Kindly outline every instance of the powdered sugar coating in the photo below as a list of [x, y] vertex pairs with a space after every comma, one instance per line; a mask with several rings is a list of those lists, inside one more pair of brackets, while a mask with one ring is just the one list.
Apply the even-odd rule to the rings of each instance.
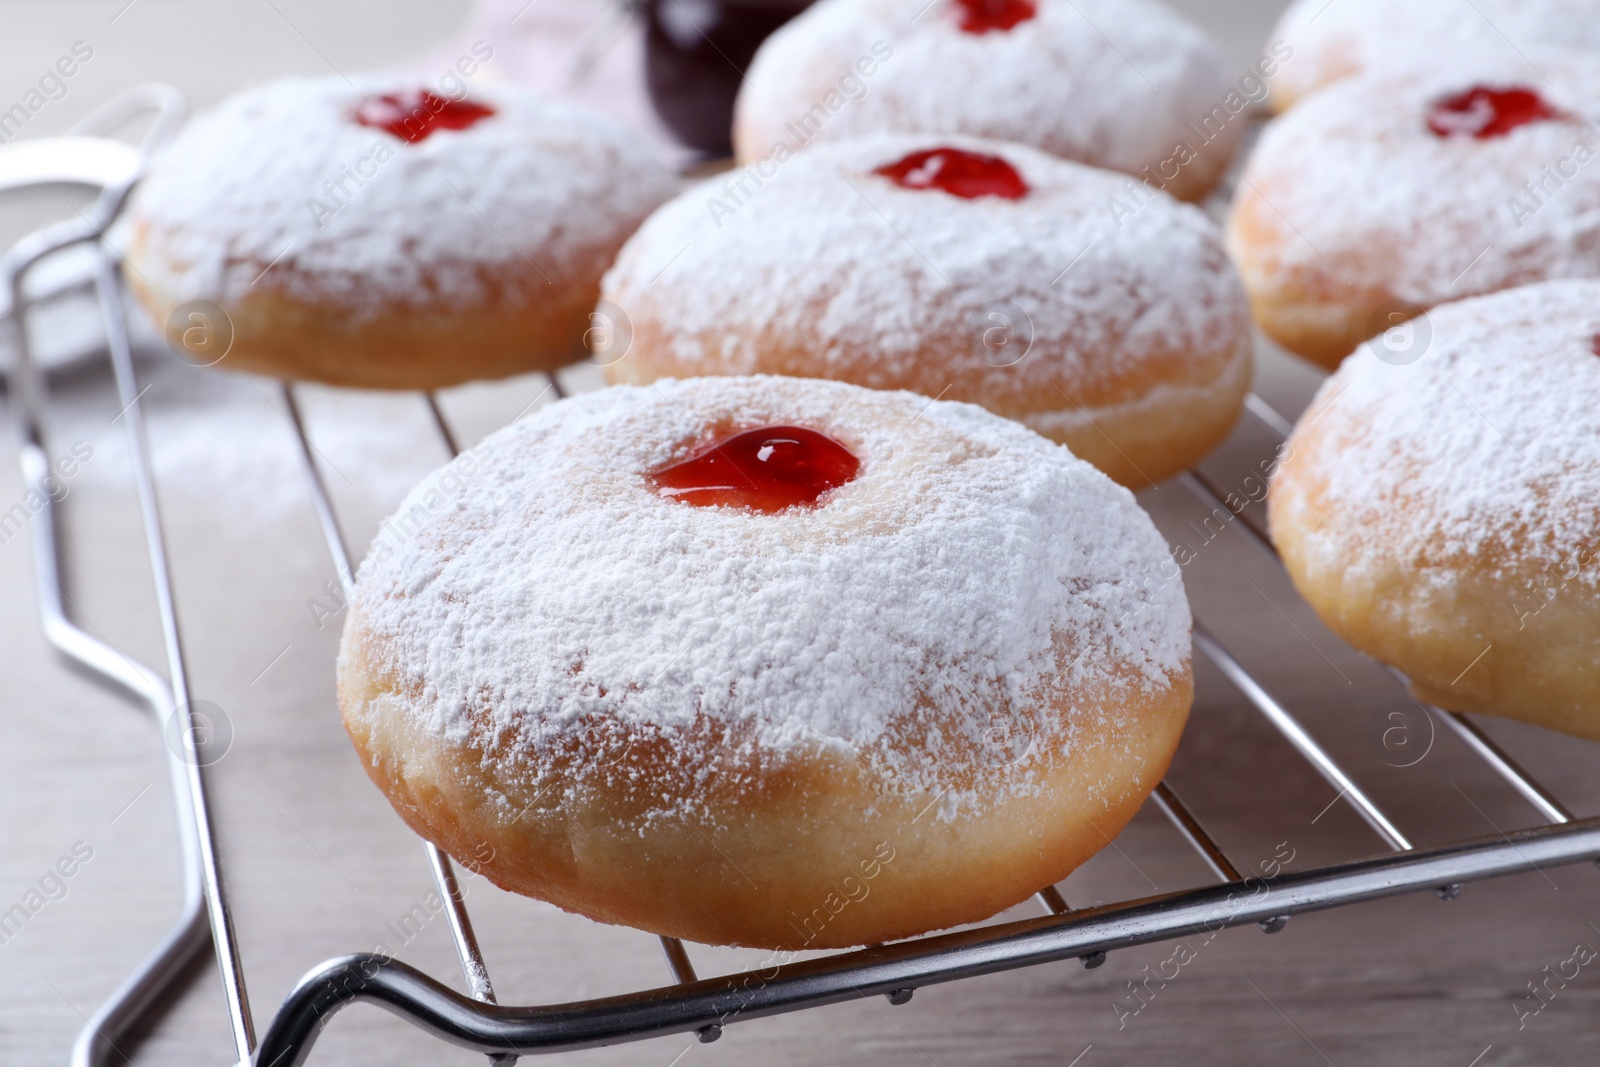
[[1165, 7], [1145, 0], [1038, 0], [1038, 14], [1008, 31], [974, 34], [959, 30], [954, 0], [822, 0], [772, 35], [758, 51], [736, 104], [735, 135], [741, 159], [765, 157], [779, 141], [796, 150], [811, 141], [883, 132], [962, 133], [1035, 145], [1060, 156], [1134, 174], [1168, 160], [1181, 141], [1209, 159], [1189, 165], [1192, 171], [1221, 172], [1237, 144], [1243, 122], [1226, 123], [1213, 140], [1187, 127], [1221, 105], [1234, 86], [1219, 51], [1204, 34]]
[[[713, 722], [772, 762], [825, 747], [856, 754], [893, 736], [917, 738], [916, 755], [884, 756], [891, 787], [919, 789], [982, 778], [982, 768], [940, 766], [940, 735], [979, 745], [996, 712], [1005, 722], [1062, 693], [1080, 695], [1064, 718], [1043, 723], [1042, 749], [1069, 752], [1077, 728], [1115, 729], [1116, 709], [1097, 694], [1162, 692], [1188, 671], [1189, 617], [1181, 582], [1157, 531], [1128, 493], [1057, 445], [976, 407], [822, 381], [757, 377], [663, 381], [652, 387], [615, 387], [550, 406], [501, 431], [413, 493], [398, 512], [429, 516], [404, 539], [382, 541], [361, 569], [353, 609], [382, 655], [387, 688], [405, 693], [422, 732], [488, 751], [506, 774], [592, 734], [597, 717], [623, 738]], [[800, 424], [840, 440], [862, 461], [858, 477], [824, 497], [822, 506], [769, 514], [683, 504], [656, 493], [646, 474], [684, 456], [713, 427]], [[1064, 677], [1056, 650], [1064, 641], [1074, 654]]]
[[1416, 62], [1419, 57], [1459, 56], [1476, 51], [1512, 60], [1522, 51], [1560, 47], [1600, 51], [1600, 0], [1408, 0], [1402, 4], [1386, 0], [1297, 0], [1285, 11], [1271, 38], [1289, 44], [1294, 53], [1271, 81], [1274, 91], [1296, 99], [1338, 79], [1364, 73], [1387, 73]]
[[[325, 78], [285, 79], [235, 95], [193, 121], [156, 160], [137, 192], [130, 213], [163, 254], [140, 260], [157, 290], [178, 300], [209, 299], [229, 306], [253, 289], [276, 290], [312, 302], [335, 302], [359, 318], [398, 304], [424, 309], [534, 299], [545, 280], [601, 268], [590, 264], [676, 189], [676, 181], [661, 162], [620, 124], [570, 105], [546, 102], [527, 92], [503, 86], [475, 89], [472, 99], [495, 108], [496, 114], [464, 130], [439, 130], [416, 144], [352, 120], [355, 107], [372, 96], [412, 91], [419, 86], [390, 78]], [[499, 281], [509, 270], [529, 278], [525, 293], [508, 292]]]
[[[1211, 381], [1217, 370], [1184, 365], [1190, 353], [1231, 353], [1250, 328], [1247, 301], [1215, 227], [1202, 212], [1120, 175], [1075, 164], [1024, 146], [957, 136], [886, 134], [821, 145], [776, 168], [752, 167], [689, 190], [654, 214], [626, 245], [602, 285], [609, 299], [625, 309], [653, 306], [670, 327], [666, 343], [688, 373], [751, 373], [763, 368], [763, 353], [746, 340], [758, 334], [799, 339], [824, 374], [883, 389], [913, 381], [933, 341], [981, 337], [984, 307], [1003, 300], [1024, 313], [1014, 329], [1042, 355], [985, 364], [982, 351], [948, 370], [956, 398], [981, 400], [993, 391], [1035, 398], [1051, 411], [1072, 404], [1109, 404], [1133, 400], [1129, 382], [1147, 390], [1146, 373], [1160, 379]], [[1031, 190], [1020, 199], [955, 197], [936, 190], [906, 189], [873, 171], [917, 151], [942, 146], [1000, 156], [1018, 171]]]
[[[1292, 524], [1306, 537], [1309, 555], [1328, 565], [1382, 568], [1399, 563], [1407, 572], [1444, 586], [1457, 580], [1463, 562], [1496, 578], [1546, 567], [1564, 577], [1594, 556], [1600, 532], [1600, 281], [1556, 281], [1446, 305], [1426, 315], [1431, 341], [1419, 361], [1397, 366], [1379, 358], [1375, 346], [1362, 346], [1324, 385], [1291, 442], [1295, 484], [1322, 488], [1289, 494], [1290, 511], [1274, 518]], [[1592, 588], [1600, 583], [1600, 568], [1583, 567], [1580, 579]], [[1310, 521], [1306, 508], [1333, 519], [1325, 525]], [[1307, 434], [1317, 437], [1315, 448], [1304, 447]]]
[[[1477, 58], [1344, 80], [1314, 95], [1268, 126], [1245, 173], [1241, 196], [1259, 195], [1266, 203], [1252, 209], [1252, 223], [1262, 231], [1251, 255], [1261, 271], [1320, 293], [1381, 292], [1421, 307], [1550, 278], [1593, 276], [1600, 271], [1600, 162], [1600, 56], [1538, 53], [1532, 61]], [[1523, 125], [1498, 138], [1438, 137], [1427, 128], [1427, 115], [1434, 102], [1479, 85], [1533, 88], [1564, 117]]]

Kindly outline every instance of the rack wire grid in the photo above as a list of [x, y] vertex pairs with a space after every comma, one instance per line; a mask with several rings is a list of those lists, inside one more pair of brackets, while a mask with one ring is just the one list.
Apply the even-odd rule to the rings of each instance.
[[[217, 848], [177, 612], [116, 254], [104, 238], [138, 176], [84, 163], [83, 146], [63, 143], [38, 149], [28, 172], [37, 179], [93, 183], [113, 174], [91, 211], [25, 238], [0, 260], [0, 320], [11, 333], [14, 356], [6, 391], [19, 416], [23, 480], [46, 501], [31, 527], [41, 619], [48, 641], [69, 664], [145, 706], [160, 726], [176, 725], [181, 747], [162, 745], [177, 815], [185, 896], [179, 920], [82, 1029], [72, 1055], [76, 1067], [107, 1064], [117, 1041], [158, 1007], [209, 942], [221, 972], [238, 1064], [290, 1067], [304, 1063], [321, 1030], [341, 1008], [361, 1000], [376, 1003], [442, 1040], [483, 1053], [499, 1067], [525, 1056], [690, 1032], [714, 1042], [726, 1025], [872, 995], [903, 1005], [917, 988], [1013, 969], [1075, 959], [1095, 968], [1114, 950], [1252, 923], [1274, 934], [1294, 915], [1424, 890], [1450, 900], [1468, 882], [1600, 858], [1600, 817], [1579, 819], [1466, 716], [1430, 706], [1426, 710], [1533, 808], [1543, 826], [1418, 849], [1341, 765], [1196, 617], [1193, 645], [1360, 815], [1388, 850], [1381, 855], [1269, 877], [1242, 874], [1172, 788], [1162, 782], [1151, 799], [1218, 879], [1213, 885], [1074, 910], [1053, 885], [1036, 894], [1045, 915], [841, 952], [773, 968], [700, 979], [679, 940], [659, 937], [673, 984], [577, 1002], [524, 1007], [499, 1005], [450, 857], [429, 843], [424, 854], [445, 909], [469, 996], [391, 957], [362, 952], [324, 961], [304, 976], [275, 1014], [258, 1042]], [[26, 272], [41, 259], [74, 245], [90, 248], [107, 353], [119, 395], [166, 653], [167, 674], [129, 659], [74, 623], [63, 588], [56, 499], [46, 490], [48, 389], [28, 346]], [[281, 388], [298, 440], [308, 491], [346, 598], [353, 584], [352, 558], [306, 429], [294, 382]], [[145, 109], [159, 112], [145, 145], [158, 141], [182, 120], [182, 99], [163, 87], [142, 87], [86, 120], [88, 127], [110, 129]], [[1207, 506], [1230, 514], [1232, 528], [1273, 559], [1278, 558], [1257, 522], [1198, 470], [1177, 479]], [[1247, 413], [1282, 440], [1292, 424], [1256, 395], [1248, 397]], [[456, 455], [458, 442], [435, 396], [423, 396], [443, 443]], [[559, 379], [550, 375], [549, 389], [563, 396]]]

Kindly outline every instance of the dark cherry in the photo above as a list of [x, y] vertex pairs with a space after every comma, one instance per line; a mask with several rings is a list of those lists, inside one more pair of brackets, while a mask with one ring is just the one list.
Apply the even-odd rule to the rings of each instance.
[[1500, 88], [1480, 85], [1437, 101], [1430, 110], [1427, 121], [1429, 130], [1439, 137], [1471, 136], [1480, 139], [1500, 137], [1523, 125], [1558, 118], [1561, 114], [1543, 99], [1536, 91], [1521, 87]]
[[813, 505], [825, 493], [856, 478], [860, 461], [842, 445], [821, 433], [801, 427], [781, 425], [747, 430], [720, 439], [679, 462], [655, 472], [650, 476], [662, 494], [695, 506], [734, 506], [770, 514], [798, 505]]
[[967, 33], [978, 34], [1009, 31], [1020, 23], [1036, 17], [1038, 9], [1034, 0], [956, 0], [956, 14], [959, 28]]
[[458, 130], [467, 128], [496, 113], [493, 108], [472, 101], [447, 99], [427, 90], [414, 90], [404, 93], [385, 94], [365, 100], [355, 111], [355, 121], [362, 125], [382, 129], [410, 143], [418, 143], [440, 129]]
[[997, 156], [969, 152], [954, 148], [942, 147], [913, 153], [894, 163], [878, 168], [873, 172], [890, 179], [908, 189], [937, 189], [956, 196], [970, 199], [982, 196], [994, 196], [1017, 200], [1030, 192], [1027, 183], [1007, 161]]
[[764, 38], [809, 6], [809, 0], [645, 0], [645, 83], [654, 111], [680, 143], [713, 157], [730, 156], [734, 101], [743, 76]]

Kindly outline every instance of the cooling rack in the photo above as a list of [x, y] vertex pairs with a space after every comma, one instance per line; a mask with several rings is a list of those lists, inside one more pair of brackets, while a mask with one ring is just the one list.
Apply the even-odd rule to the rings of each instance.
[[[76, 1067], [106, 1064], [118, 1040], [157, 1008], [208, 943], [221, 971], [237, 1064], [282, 1067], [303, 1064], [323, 1027], [344, 1007], [362, 1000], [380, 1005], [437, 1038], [484, 1054], [499, 1067], [525, 1056], [690, 1032], [714, 1042], [728, 1025], [870, 995], [903, 1005], [918, 988], [1018, 968], [1076, 959], [1095, 968], [1114, 950], [1252, 923], [1274, 934], [1294, 915], [1427, 890], [1449, 900], [1468, 882], [1600, 858], [1600, 818], [1578, 819], [1467, 717], [1430, 706], [1430, 714], [1533, 807], [1543, 826], [1424, 849], [1416, 846], [1284, 705], [1196, 617], [1194, 647], [1367, 823], [1387, 850], [1377, 856], [1269, 877], [1242, 874], [1169, 784], [1160, 784], [1151, 799], [1217, 878], [1212, 885], [1074, 910], [1054, 886], [1039, 891], [1042, 916], [862, 948], [761, 970], [700, 979], [680, 941], [660, 937], [671, 984], [570, 1003], [515, 1007], [498, 1003], [450, 857], [428, 844], [423, 853], [443, 902], [468, 994], [387, 956], [361, 952], [323, 961], [302, 978], [273, 1016], [258, 1043], [210, 813], [201, 715], [190, 700], [185, 650], [177, 614], [116, 254], [103, 239], [137, 176], [116, 172], [91, 210], [19, 242], [0, 262], [0, 325], [11, 332], [15, 358], [5, 380], [21, 433], [20, 458], [25, 484], [45, 501], [30, 527], [42, 624], [48, 640], [69, 664], [142, 704], [179, 745], [162, 744], [177, 814], [185, 896], [178, 922], [86, 1024], [72, 1052]], [[90, 249], [109, 362], [116, 382], [151, 568], [166, 659], [166, 672], [130, 660], [75, 624], [63, 587], [56, 501], [48, 491], [48, 386], [28, 347], [26, 272], [39, 261], [73, 245]], [[307, 490], [347, 600], [353, 579], [352, 556], [321, 473], [293, 383], [281, 386], [307, 474]], [[1259, 550], [1277, 559], [1256, 521], [1197, 469], [1177, 480]], [[116, 115], [154, 108], [160, 113], [153, 136], [175, 124], [178, 105], [164, 92], [146, 88]], [[1250, 396], [1247, 416], [1283, 438], [1291, 424], [1262, 399]], [[453, 455], [458, 441], [435, 396], [423, 394], [436, 429]], [[91, 182], [80, 167], [67, 180]]]

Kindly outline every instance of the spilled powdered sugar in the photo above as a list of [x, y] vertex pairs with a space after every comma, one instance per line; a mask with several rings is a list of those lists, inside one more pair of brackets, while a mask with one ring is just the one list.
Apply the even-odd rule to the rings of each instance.
[[[169, 354], [159, 351], [140, 371], [150, 388], [145, 396], [153, 469], [163, 493], [187, 506], [204, 503], [207, 520], [220, 538], [256, 528], [279, 529], [310, 508], [305, 469], [292, 425], [276, 389], [255, 378], [175, 366]], [[420, 401], [406, 394], [339, 393], [336, 406], [324, 413], [320, 399], [301, 394], [318, 454], [330, 466], [334, 492], [340, 501], [368, 512], [390, 509], [414, 484], [419, 473], [438, 463], [442, 449], [430, 428]], [[84, 467], [84, 477], [105, 487], [127, 487], [133, 479], [122, 421], [111, 423], [103, 416], [85, 423], [97, 459]]]
[[[1165, 7], [1142, 0], [1038, 0], [1037, 15], [1007, 31], [975, 34], [959, 30], [952, 0], [822, 0], [772, 35], [758, 52], [740, 94], [736, 127], [761, 143], [739, 145], [746, 159], [766, 154], [778, 138], [795, 150], [814, 137], [830, 139], [886, 131], [964, 133], [1035, 145], [1059, 155], [1131, 173], [1168, 159], [1180, 140], [1198, 151], [1202, 143], [1186, 126], [1221, 104], [1233, 86], [1220, 52], [1202, 32]], [[839, 87], [841, 77], [853, 78], [843, 89], [864, 85], [861, 94], [818, 116], [811, 109]], [[876, 56], [883, 61], [868, 78], [852, 77], [852, 64]], [[1230, 153], [1239, 131], [1232, 128], [1223, 135]]]
[[[1355, 285], [1423, 306], [1551, 278], [1593, 276], [1600, 268], [1600, 56], [1538, 53], [1534, 66], [1519, 58], [1452, 60], [1439, 67], [1349, 79], [1318, 92], [1267, 127], [1244, 178], [1271, 206], [1255, 215], [1272, 233], [1273, 248], [1258, 255], [1275, 271], [1317, 289]], [[1427, 128], [1428, 113], [1435, 102], [1479, 85], [1533, 88], [1563, 117], [1525, 124], [1500, 137], [1438, 137]]]
[[[1182, 376], [1169, 362], [1219, 348], [1218, 338], [1241, 337], [1248, 329], [1248, 304], [1215, 225], [1201, 212], [1120, 175], [1064, 161], [1028, 147], [956, 136], [880, 135], [816, 147], [796, 157], [762, 183], [755, 167], [689, 190], [657, 212], [624, 247], [603, 285], [609, 298], [625, 309], [658, 305], [675, 358], [691, 372], [748, 373], [763, 365], [748, 339], [756, 334], [791, 338], [827, 367], [858, 360], [865, 336], [871, 338], [873, 365], [848, 372], [863, 384], [889, 388], [912, 378], [932, 338], [971, 337], [977, 349], [985, 305], [1004, 300], [1027, 316], [1013, 328], [1052, 357], [1025, 359], [989, 376], [1011, 390], [1039, 390], [1061, 406], [1050, 386], [1064, 377], [1080, 384], [1080, 398], [1110, 403], [1119, 384], [1142, 373]], [[915, 151], [940, 145], [1002, 156], [1031, 187], [1022, 199], [962, 198], [936, 191], [908, 189], [872, 172]], [[977, 352], [967, 370], [984, 371]]]
[[[1131, 495], [1061, 447], [976, 407], [822, 381], [752, 377], [663, 381], [652, 387], [616, 387], [552, 405], [486, 439], [493, 458], [453, 466], [465, 484], [416, 535], [364, 561], [353, 607], [370, 632], [386, 687], [406, 692], [420, 730], [493, 753], [502, 773], [519, 765], [519, 753], [563, 752], [601, 720], [623, 738], [690, 730], [709, 721], [769, 761], [822, 748], [852, 755], [908, 737], [916, 757], [880, 753], [880, 768], [900, 789], [932, 791], [951, 771], [941, 737], [963, 739], [968, 762], [994, 719], [1036, 714], [1046, 698], [1072, 705], [1063, 717], [1039, 723], [1054, 748], [1068, 749], [1078, 728], [1115, 733], [1115, 695], [1162, 690], [1187, 669], [1190, 619], [1180, 578], [1165, 578], [1166, 545]], [[862, 462], [859, 476], [810, 507], [769, 514], [684, 504], [658, 495], [646, 475], [687, 453], [711, 428], [786, 424], [815, 428], [848, 446]], [[1061, 678], [1055, 646], [1072, 650], [1072, 668]], [[1110, 690], [1110, 703], [1072, 698]], [[984, 767], [954, 768], [972, 782]]]
[[358, 314], [398, 302], [420, 306], [511, 299], [485, 279], [485, 266], [527, 273], [531, 293], [543, 285], [539, 272], [557, 279], [609, 249], [677, 186], [665, 166], [624, 127], [605, 117], [508, 87], [477, 88], [472, 97], [497, 111], [465, 130], [438, 130], [415, 144], [352, 120], [354, 109], [370, 96], [419, 88], [408, 81], [330, 78], [283, 80], [236, 95], [193, 121], [160, 156], [137, 191], [131, 215], [149, 227], [164, 256], [146, 265], [157, 288], [185, 299], [236, 300], [254, 287], [279, 287], [300, 298], [342, 301]]
[[1296, 0], [1283, 15], [1271, 39], [1285, 41], [1293, 50], [1293, 61], [1283, 65], [1273, 84], [1299, 97], [1332, 80], [1361, 72], [1386, 73], [1426, 55], [1431, 63], [1441, 56], [1456, 57], [1467, 51], [1481, 51], [1509, 59], [1532, 49], [1561, 46], [1592, 51], [1600, 47], [1600, 0], [1406, 0], [1402, 4], [1389, 0]]
[[[1324, 384], [1304, 422], [1324, 436], [1320, 448], [1295, 454], [1290, 462], [1311, 465], [1296, 477], [1300, 484], [1326, 483], [1325, 493], [1309, 502], [1334, 518], [1325, 533], [1302, 521], [1314, 558], [1400, 560], [1426, 575], [1439, 562], [1469, 560], [1486, 567], [1499, 557], [1568, 571], [1582, 560], [1593, 560], [1600, 539], [1600, 281], [1561, 281], [1532, 286], [1436, 308], [1426, 316], [1432, 339], [1423, 357], [1409, 365], [1391, 365], [1363, 346]], [[1581, 579], [1592, 586], [1600, 582], [1600, 568], [1588, 566]], [[1451, 570], [1432, 570], [1444, 582]]]

